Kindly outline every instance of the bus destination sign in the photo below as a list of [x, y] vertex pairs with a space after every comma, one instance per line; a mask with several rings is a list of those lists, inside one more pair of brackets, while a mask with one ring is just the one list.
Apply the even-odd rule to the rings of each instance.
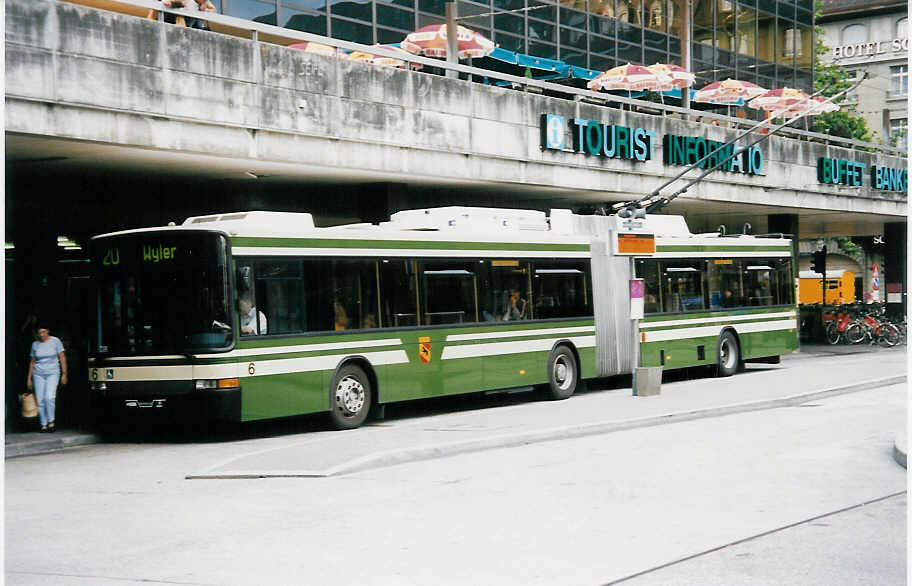
[[656, 253], [655, 238], [654, 234], [630, 233], [616, 233], [616, 255], [650, 255]]

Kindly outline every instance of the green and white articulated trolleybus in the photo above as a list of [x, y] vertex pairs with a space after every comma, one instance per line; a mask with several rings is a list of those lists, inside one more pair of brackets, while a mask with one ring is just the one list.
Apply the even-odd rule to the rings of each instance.
[[[97, 236], [91, 242], [98, 302], [89, 363], [92, 398], [107, 411], [132, 408], [199, 409], [206, 418], [246, 421], [326, 411], [337, 428], [357, 427], [372, 410], [388, 403], [435, 396], [534, 387], [553, 399], [571, 397], [581, 379], [630, 373], [634, 364], [671, 368], [710, 365], [729, 376], [746, 360], [774, 361], [797, 348], [796, 304], [790, 239], [690, 233], [682, 217], [654, 215], [633, 222], [613, 216], [578, 216], [566, 210], [540, 211], [447, 207], [397, 212], [385, 223], [318, 228], [309, 214], [253, 211], [188, 218], [182, 225], [132, 230]], [[631, 320], [631, 282], [642, 284], [644, 319]]]

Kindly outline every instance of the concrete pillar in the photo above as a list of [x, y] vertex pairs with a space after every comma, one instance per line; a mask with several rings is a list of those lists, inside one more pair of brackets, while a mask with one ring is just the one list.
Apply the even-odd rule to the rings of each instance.
[[[883, 299], [888, 301], [887, 309], [893, 315], [905, 315], [907, 306], [907, 222], [891, 222], [884, 225], [884, 265], [881, 276]], [[902, 291], [899, 302], [889, 303], [889, 297], [890, 285], [899, 285]]]
[[793, 277], [797, 277], [798, 269], [798, 261], [797, 263], [798, 254], [799, 216], [796, 214], [772, 214], [768, 216], [768, 227], [767, 231], [770, 233], [780, 233], [792, 235], [792, 252], [793, 256], [796, 260], [793, 267]]

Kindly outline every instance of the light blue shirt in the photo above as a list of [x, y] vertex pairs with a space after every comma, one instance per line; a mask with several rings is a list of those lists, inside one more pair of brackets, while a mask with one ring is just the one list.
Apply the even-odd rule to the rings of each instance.
[[35, 361], [33, 370], [33, 374], [49, 375], [50, 374], [60, 374], [60, 366], [58, 358], [58, 354], [64, 352], [64, 348], [62, 343], [57, 337], [49, 336], [49, 339], [45, 342], [36, 341], [32, 343], [30, 355]]

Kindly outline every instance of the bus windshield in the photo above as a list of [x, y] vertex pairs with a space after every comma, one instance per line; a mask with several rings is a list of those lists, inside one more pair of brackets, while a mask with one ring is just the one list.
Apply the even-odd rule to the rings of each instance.
[[98, 285], [97, 325], [93, 334], [92, 350], [98, 354], [123, 355], [164, 355], [227, 349], [233, 342], [229, 290], [227, 241], [223, 235], [210, 232], [170, 230], [101, 238], [93, 241], [92, 258]]

